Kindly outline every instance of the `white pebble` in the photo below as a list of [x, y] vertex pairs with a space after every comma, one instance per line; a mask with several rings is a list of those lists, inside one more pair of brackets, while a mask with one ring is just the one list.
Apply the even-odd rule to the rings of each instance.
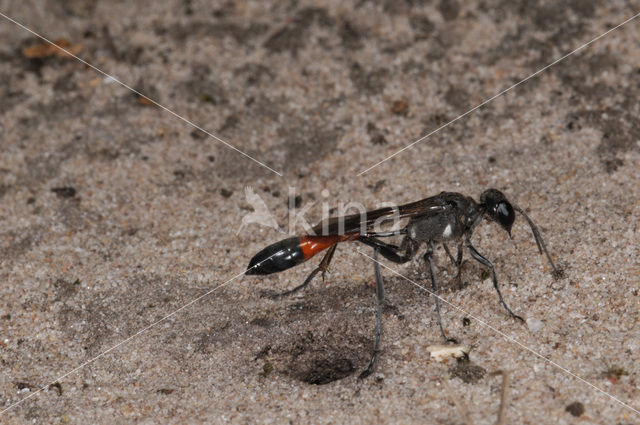
[[538, 319], [534, 318], [527, 318], [526, 323], [530, 331], [530, 332], [535, 333], [539, 331], [544, 327], [544, 323]]

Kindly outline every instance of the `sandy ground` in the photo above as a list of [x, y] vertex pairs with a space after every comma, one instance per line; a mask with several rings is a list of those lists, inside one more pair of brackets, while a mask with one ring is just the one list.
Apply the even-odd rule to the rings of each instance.
[[[0, 407], [0, 423], [389, 423], [494, 424], [503, 390], [497, 371], [509, 371], [505, 424], [640, 424], [640, 383], [639, 266], [640, 172], [640, 20], [631, 22], [397, 156], [358, 176], [362, 171], [640, 11], [640, 4], [624, 1], [304, 1], [109, 1], [0, 1], [1, 12], [49, 38], [63, 41], [79, 56], [280, 173], [280, 177], [74, 59], [53, 53], [36, 37], [3, 17], [0, 21]], [[382, 350], [375, 374], [360, 381], [372, 347], [375, 306], [372, 263], [349, 244], [340, 245], [324, 285], [320, 278], [304, 292], [281, 301], [260, 297], [264, 290], [283, 290], [299, 283], [314, 266], [311, 262], [281, 274], [261, 278], [241, 276], [252, 254], [284, 236], [273, 228], [240, 222], [253, 211], [245, 193], [247, 186], [266, 203], [281, 229], [288, 228], [289, 198], [296, 199], [312, 224], [323, 212], [351, 201], [373, 208], [383, 202], [405, 203], [450, 190], [478, 197], [487, 186], [501, 189], [539, 224], [554, 258], [565, 268], [567, 278], [555, 283], [523, 219], [517, 219], [512, 240], [494, 224], [484, 224], [474, 233], [474, 245], [494, 262], [506, 301], [530, 326], [509, 319], [482, 267], [468, 261], [463, 270], [464, 288], [455, 287], [454, 272], [441, 248], [436, 252], [445, 299], [463, 311], [444, 304], [442, 315], [447, 332], [471, 348], [468, 362], [432, 362], [427, 347], [441, 343], [431, 298], [421, 288], [385, 269], [387, 295]], [[421, 255], [408, 265], [385, 264], [420, 285], [430, 286]]]

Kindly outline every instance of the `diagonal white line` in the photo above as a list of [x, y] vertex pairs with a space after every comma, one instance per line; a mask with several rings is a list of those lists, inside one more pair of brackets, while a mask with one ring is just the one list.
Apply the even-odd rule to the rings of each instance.
[[589, 386], [623, 406], [640, 415], [640, 411], [603, 390], [581, 377], [562, 366], [525, 345], [516, 339], [506, 334], [485, 321], [446, 300], [428, 289], [373, 258], [357, 249], [357, 252], [382, 266], [398, 276], [408, 281], [420, 289], [425, 291], [467, 316], [475, 320], [504, 338], [531, 353], [574, 378]]
[[448, 122], [429, 133], [421, 137], [408, 145], [363, 171], [357, 174], [358, 177], [365, 173], [417, 144], [462, 118], [478, 109], [504, 94], [516, 87], [541, 73], [551, 67], [577, 52], [583, 49], [608, 34], [640, 16], [639, 12], [630, 18], [593, 39], [540, 69], [532, 74], [500, 92], [492, 97], [475, 106], [456, 118]]
[[126, 84], [114, 76], [107, 73], [70, 52], [64, 48], [58, 45], [31, 29], [25, 26], [19, 22], [0, 12], [0, 16], [20, 27], [79, 61], [103, 75], [111, 79], [134, 93], [150, 102], [191, 126], [201, 131], [216, 140], [222, 143], [231, 149], [282, 177], [284, 175], [273, 169], [267, 165], [235, 147], [219, 137], [204, 129], [196, 124], [173, 111]]
[[[62, 375], [36, 391], [3, 409], [0, 414], [2, 414], [15, 407], [44, 390], [50, 386], [58, 382], [77, 371], [90, 364], [141, 334], [193, 304], [234, 280], [240, 276], [244, 275], [247, 271], [243, 271], [219, 285], [167, 315], [159, 319], [147, 326], [98, 355], [86, 361], [70, 371]], [[268, 261], [271, 257], [270, 257], [263, 261]], [[255, 267], [262, 263], [258, 263]]]

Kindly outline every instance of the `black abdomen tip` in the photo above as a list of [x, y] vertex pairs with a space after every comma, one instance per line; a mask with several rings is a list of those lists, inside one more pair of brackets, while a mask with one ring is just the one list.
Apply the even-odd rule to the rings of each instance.
[[295, 237], [280, 241], [267, 247], [255, 255], [250, 261], [249, 265], [245, 274], [248, 275], [266, 275], [282, 271], [298, 265], [305, 260], [300, 244], [300, 237]]

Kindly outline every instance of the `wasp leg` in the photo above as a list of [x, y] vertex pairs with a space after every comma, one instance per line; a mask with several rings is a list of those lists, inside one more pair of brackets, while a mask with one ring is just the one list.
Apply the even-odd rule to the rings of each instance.
[[[395, 263], [401, 264], [410, 261], [413, 257], [415, 253], [415, 243], [408, 238], [404, 238], [400, 247], [379, 240], [370, 236], [360, 236], [357, 240], [376, 249], [378, 249], [380, 254], [385, 258]], [[405, 254], [400, 254], [403, 250]]]
[[262, 296], [271, 298], [275, 299], [276, 298], [284, 297], [292, 294], [302, 289], [308, 285], [319, 272], [322, 272], [323, 280], [327, 269], [333, 257], [333, 255], [336, 249], [337, 245], [332, 245], [324, 256], [320, 263], [308, 276], [302, 284], [292, 289], [279, 293], [271, 291], [266, 291], [262, 293]]
[[374, 249], [374, 268], [376, 279], [376, 294], [377, 298], [375, 335], [374, 346], [371, 358], [367, 368], [359, 376], [360, 380], [370, 375], [373, 371], [379, 350], [379, 346], [382, 332], [382, 310], [385, 298], [384, 289], [384, 284], [380, 269], [380, 264], [378, 260], [379, 252], [381, 248], [376, 246]]
[[390, 237], [400, 235], [404, 235], [408, 234], [406, 229], [401, 229], [399, 230], [382, 232], [374, 233], [366, 233], [360, 234], [364, 237]]
[[463, 241], [461, 240], [458, 245], [457, 255], [457, 259], [454, 258], [449, 249], [446, 243], [443, 242], [444, 249], [451, 261], [457, 269], [456, 279], [457, 288], [462, 289], [464, 285], [461, 279], [461, 272], [463, 264], [462, 260], [463, 256]]
[[499, 288], [497, 278], [493, 264], [489, 260], [484, 257], [473, 247], [469, 241], [467, 241], [467, 246], [473, 258], [485, 266], [490, 269], [492, 275], [493, 285], [497, 292], [499, 297], [499, 301], [512, 317], [521, 321], [524, 322], [524, 319], [512, 312], [512, 311], [505, 302]]
[[[387, 259], [396, 263], [405, 263], [409, 261], [413, 258], [415, 251], [415, 243], [411, 240], [407, 238], [403, 239], [400, 247], [383, 242], [373, 237], [367, 236], [361, 236], [358, 240], [374, 248], [374, 268], [376, 279], [376, 292], [377, 298], [376, 321], [376, 325], [374, 345], [374, 349], [367, 369], [360, 374], [359, 378], [364, 378], [370, 375], [373, 371], [379, 350], [380, 339], [382, 332], [382, 311], [385, 300], [384, 289], [384, 283], [380, 269], [380, 263], [377, 256], [381, 255]], [[400, 254], [403, 250], [405, 254]]]
[[456, 259], [454, 258], [445, 242], [442, 243], [442, 244], [447, 255], [452, 263], [452, 264], [457, 265]]
[[457, 341], [452, 338], [448, 338], [445, 333], [442, 325], [440, 311], [439, 286], [433, 262], [433, 247], [431, 244], [427, 244], [427, 251], [424, 255], [424, 259], [427, 264], [428, 265], [432, 283], [432, 289], [435, 301], [436, 312], [437, 316], [437, 323], [440, 329], [442, 336], [446, 342], [451, 342], [456, 343]]

